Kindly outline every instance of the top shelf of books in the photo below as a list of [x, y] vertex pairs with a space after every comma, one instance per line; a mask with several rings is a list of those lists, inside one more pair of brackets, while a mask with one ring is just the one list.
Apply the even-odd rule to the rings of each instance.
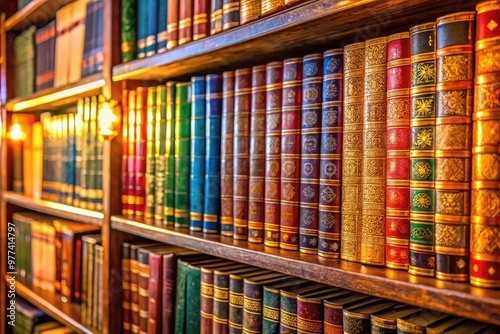
[[391, 32], [404, 30], [413, 25], [434, 20], [438, 16], [449, 12], [452, 7], [454, 11], [473, 10], [477, 1], [458, 1], [446, 0], [437, 2], [433, 0], [417, 0], [413, 1], [397, 0], [378, 1], [372, 0], [316, 0], [289, 9], [240, 27], [174, 48], [162, 53], [117, 65], [113, 69], [113, 81], [129, 79], [158, 80], [175, 78], [194, 74], [198, 75], [210, 72], [218, 72], [243, 66], [266, 62], [281, 58], [302, 55], [306, 52], [339, 46], [353, 42], [386, 35]]
[[75, 0], [33, 0], [6, 20], [4, 24], [6, 31], [21, 31], [33, 25], [37, 25], [48, 22], [55, 17], [57, 10], [67, 4]]

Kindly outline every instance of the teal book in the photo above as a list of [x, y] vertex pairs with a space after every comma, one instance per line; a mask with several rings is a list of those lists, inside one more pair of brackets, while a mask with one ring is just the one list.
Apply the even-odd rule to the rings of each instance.
[[176, 102], [175, 98], [176, 94], [176, 82], [168, 82], [166, 85], [166, 144], [165, 158], [166, 162], [165, 183], [165, 199], [164, 206], [165, 226], [174, 225], [174, 210], [175, 206], [174, 201], [175, 175], [175, 118]]
[[146, 42], [148, 31], [147, 27], [148, 15], [148, 6], [149, 0], [137, 0], [137, 58], [142, 58], [146, 57]]

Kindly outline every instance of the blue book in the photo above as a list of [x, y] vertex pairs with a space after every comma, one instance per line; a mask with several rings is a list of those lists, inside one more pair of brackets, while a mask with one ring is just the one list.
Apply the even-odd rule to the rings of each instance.
[[206, 96], [206, 143], [205, 174], [205, 188], [203, 224], [203, 232], [208, 233], [219, 233], [220, 229], [220, 209], [221, 193], [220, 188], [221, 150], [221, 125], [222, 103], [222, 76], [217, 74], [211, 74], [206, 76], [206, 85], [207, 89]]
[[94, 66], [91, 73], [101, 72], [103, 65], [103, 9], [104, 5], [103, 4], [103, 0], [98, 0], [98, 9], [96, 13], [96, 23], [95, 52], [95, 56], [96, 62], [95, 60]]
[[196, 76], [191, 78], [192, 92], [191, 127], [190, 156], [190, 229], [194, 231], [202, 231], [204, 194], [205, 161], [205, 95], [206, 89], [204, 76]]
[[157, 44], [156, 53], [164, 53], [167, 49], [167, 24], [168, 4], [168, 0], [158, 0], [158, 10], [157, 25], [158, 23], [157, 32], [157, 36], [156, 40]]
[[82, 61], [82, 67], [81, 76], [82, 78], [90, 74], [91, 61], [90, 57], [92, 56], [92, 50], [94, 35], [95, 28], [94, 24], [94, 20], [97, 9], [97, 1], [91, 1], [87, 3], [85, 23], [85, 30], [84, 45]]
[[147, 7], [146, 34], [146, 56], [151, 56], [156, 54], [157, 47], [156, 38], [158, 30], [158, 15], [157, 17], [158, 9], [158, 0], [148, 0]]
[[137, 57], [142, 58], [146, 57], [146, 39], [148, 35], [147, 25], [148, 17], [148, 4], [149, 0], [138, 0], [137, 3]]

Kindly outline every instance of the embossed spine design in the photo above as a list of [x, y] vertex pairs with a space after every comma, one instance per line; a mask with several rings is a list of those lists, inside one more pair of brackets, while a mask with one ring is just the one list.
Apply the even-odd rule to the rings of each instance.
[[243, 289], [244, 285], [243, 278], [236, 275], [230, 275], [229, 288], [229, 334], [241, 334], [243, 329], [243, 319], [244, 293]]
[[409, 273], [416, 275], [429, 276], [435, 276], [435, 260], [434, 245], [435, 181], [435, 129], [436, 111], [435, 100], [436, 78], [435, 39], [436, 24], [432, 22], [415, 26], [410, 29], [411, 53], [411, 88], [410, 92], [411, 98], [411, 138], [410, 161], [411, 165], [410, 184], [410, 254]]
[[258, 19], [260, 15], [261, 11], [261, 0], [240, 0], [240, 23], [241, 25], [249, 23], [254, 21]]
[[262, 334], [279, 334], [279, 326], [280, 298], [280, 290], [271, 286], [264, 286], [263, 295], [263, 305]]
[[364, 75], [365, 47], [364, 42], [347, 45], [344, 49], [344, 112], [343, 129], [342, 192], [341, 216], [342, 220], [341, 231], [341, 258], [350, 261], [359, 262], [361, 253], [361, 225], [362, 193], [361, 189], [363, 157], [363, 122], [364, 86], [365, 82]]
[[498, 149], [500, 142], [500, 105], [497, 92], [500, 88], [500, 64], [498, 57], [500, 50], [500, 29], [496, 28], [500, 23], [498, 19], [500, 15], [500, 1], [487, 1], [480, 3], [476, 6], [477, 14], [476, 37], [475, 85], [473, 122], [471, 216], [470, 273], [470, 283], [476, 286], [492, 288], [500, 288], [500, 248], [498, 244], [500, 237], [500, 213], [499, 209], [500, 187], [500, 155]]
[[166, 162], [165, 185], [165, 207], [164, 211], [165, 219], [165, 225], [170, 226], [174, 225], [174, 210], [175, 206], [174, 201], [175, 177], [175, 131], [176, 87], [176, 82], [168, 82], [166, 85], [166, 147], [165, 158]]
[[410, 93], [410, 40], [409, 31], [388, 36], [387, 69], [387, 139], [386, 186], [386, 249], [385, 258], [387, 267], [408, 270], [409, 258], [409, 243], [410, 223], [409, 219], [410, 207]]
[[258, 283], [245, 279], [244, 281], [243, 320], [243, 333], [247, 334], [256, 333], [261, 333], [262, 325], [262, 313], [263, 303], [262, 298], [263, 292], [263, 288], [262, 284]]
[[201, 276], [200, 287], [201, 291], [200, 298], [200, 332], [209, 334], [213, 333], [213, 320], [214, 302], [213, 304], [214, 296], [214, 271], [210, 269], [201, 267]]
[[263, 17], [285, 9], [285, 0], [261, 0], [261, 17]]
[[436, 197], [435, 230], [434, 236], [436, 257], [436, 278], [444, 280], [463, 281], [468, 281], [469, 263], [469, 254], [471, 151], [472, 128], [471, 119], [472, 111], [473, 61], [475, 12], [461, 12], [437, 18], [436, 54], [437, 58], [436, 117], [436, 168], [435, 193]]
[[155, 208], [155, 169], [156, 135], [157, 137], [156, 128], [156, 87], [149, 87], [147, 91], [147, 113], [146, 117], [147, 121], [146, 130], [147, 130], [146, 159], [146, 207], [145, 218], [149, 219], [154, 218]]

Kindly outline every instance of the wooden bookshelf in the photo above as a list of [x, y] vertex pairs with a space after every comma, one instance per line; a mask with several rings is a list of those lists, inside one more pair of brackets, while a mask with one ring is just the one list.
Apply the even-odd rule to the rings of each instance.
[[34, 0], [8, 18], [5, 22], [5, 29], [8, 31], [21, 31], [32, 25], [36, 25], [48, 22], [55, 18], [55, 14], [58, 9], [75, 0]]
[[67, 205], [44, 200], [31, 198], [15, 192], [7, 191], [3, 193], [3, 200], [8, 203], [12, 204], [31, 210], [75, 221], [89, 223], [101, 226], [103, 223], [103, 213], [79, 208]]
[[[66, 326], [79, 333], [87, 334], [100, 333], [94, 329], [88, 328], [81, 323], [81, 306], [76, 303], [63, 302], [59, 294], [46, 291], [39, 288], [35, 287], [16, 278], [15, 288], [17, 296], [18, 295], [46, 313], [57, 321]], [[7, 275], [4, 281], [8, 289], [10, 284]]]
[[51, 88], [39, 91], [27, 96], [14, 98], [7, 101], [6, 105], [7, 111], [17, 112], [40, 111], [46, 111], [50, 109], [53, 109], [76, 102], [79, 98], [89, 96], [98, 95], [105, 83], [102, 72], [98, 72], [81, 79], [81, 80], [63, 87]]
[[400, 271], [383, 267], [366, 266], [353, 262], [320, 258], [316, 255], [303, 254], [297, 251], [289, 251], [236, 240], [230, 237], [192, 232], [186, 229], [165, 228], [153, 222], [147, 223], [141, 220], [119, 216], [112, 216], [111, 221], [112, 228], [132, 234], [157, 241], [184, 247], [204, 253], [281, 272], [303, 278], [405, 303], [436, 310], [459, 316], [500, 325], [500, 291], [496, 290], [476, 288], [466, 283], [457, 283], [441, 281], [433, 278], [414, 276], [405, 271]]

